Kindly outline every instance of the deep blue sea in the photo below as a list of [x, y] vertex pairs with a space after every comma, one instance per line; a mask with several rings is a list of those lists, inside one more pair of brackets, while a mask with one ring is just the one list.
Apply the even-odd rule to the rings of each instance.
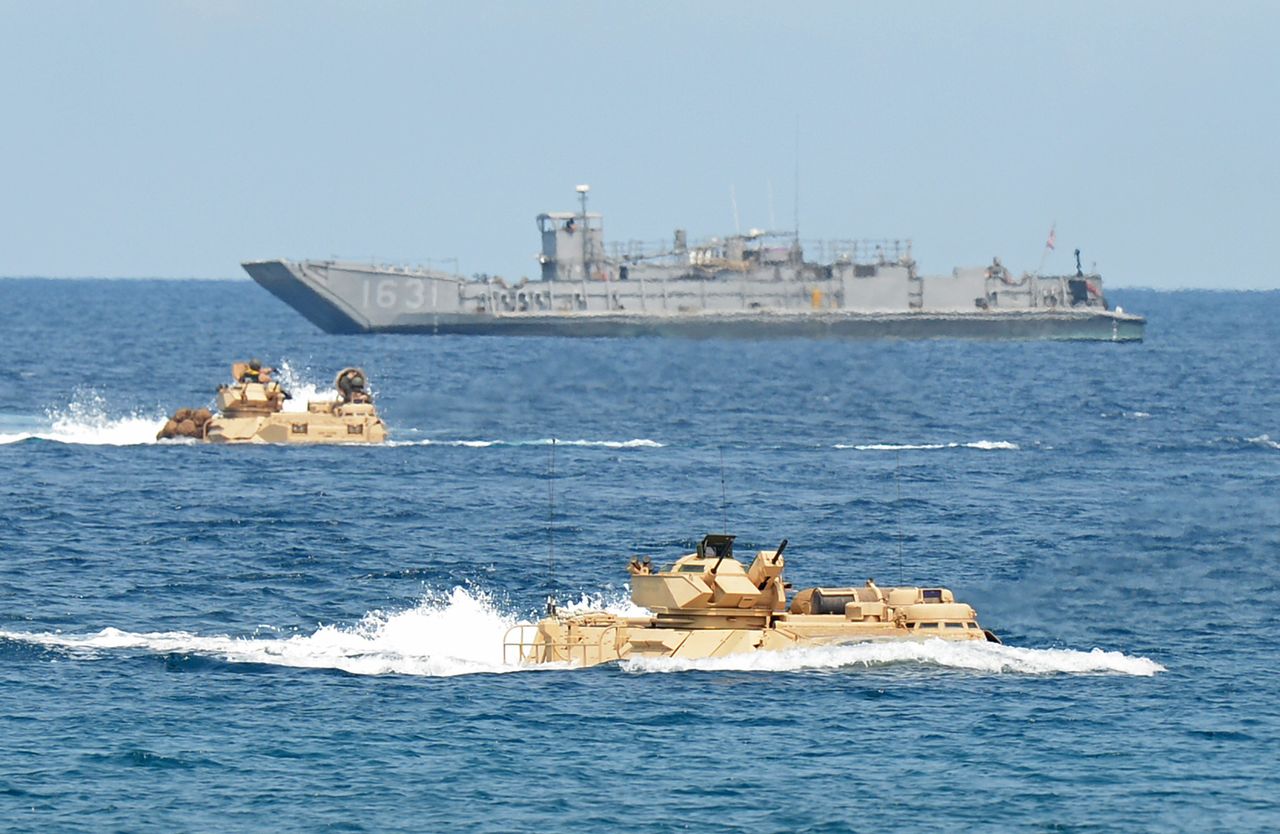
[[[41, 832], [800, 831], [1269, 831], [1280, 827], [1280, 293], [1114, 291], [1112, 300], [1150, 319], [1145, 343], [706, 341], [325, 335], [251, 282], [7, 280], [0, 290], [0, 830]], [[537, 616], [549, 592], [564, 605], [618, 607], [626, 601], [626, 559], [640, 553], [665, 562], [727, 527], [745, 554], [788, 537], [788, 576], [795, 585], [910, 582], [950, 586], [1007, 645], [865, 645], [679, 666], [660, 663], [527, 671], [503, 665], [501, 643], [507, 626]], [[255, 356], [280, 367], [297, 394], [325, 390], [345, 364], [366, 368], [394, 442], [379, 448], [214, 447], [152, 440], [168, 411], [209, 402], [232, 361]]]

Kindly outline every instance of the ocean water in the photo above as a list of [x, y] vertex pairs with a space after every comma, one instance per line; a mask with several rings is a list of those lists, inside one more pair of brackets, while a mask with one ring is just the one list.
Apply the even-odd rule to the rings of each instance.
[[[1280, 689], [1275, 642], [1280, 625], [1280, 294], [1115, 292], [1113, 300], [1150, 318], [1142, 345], [1048, 343], [586, 340], [324, 335], [250, 282], [1, 280], [0, 414], [0, 828], [13, 831], [967, 831], [1236, 831], [1280, 828]], [[505, 666], [500, 645], [508, 626], [537, 616], [548, 593], [577, 608], [625, 606], [627, 558], [642, 553], [664, 562], [727, 527], [745, 552], [789, 538], [788, 577], [797, 585], [900, 581], [948, 585], [1006, 645], [861, 645], [689, 663], [640, 662], [581, 670]], [[208, 403], [233, 361], [253, 355], [282, 366], [300, 401], [349, 363], [366, 368], [394, 441], [380, 448], [211, 447], [152, 439], [169, 410]]]

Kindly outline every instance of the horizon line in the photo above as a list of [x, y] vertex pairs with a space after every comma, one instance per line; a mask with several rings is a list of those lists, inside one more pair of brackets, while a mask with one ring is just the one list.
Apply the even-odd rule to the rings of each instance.
[[[253, 283], [253, 279], [247, 275], [215, 276], [82, 275], [46, 275], [22, 274], [8, 275], [0, 275], [0, 280], [90, 281], [171, 281], [240, 282]], [[1225, 287], [1191, 286], [1164, 287], [1135, 285], [1109, 285], [1107, 290], [1132, 290], [1158, 292], [1181, 292], [1196, 291], [1219, 292], [1280, 292], [1280, 285], [1273, 287]]]

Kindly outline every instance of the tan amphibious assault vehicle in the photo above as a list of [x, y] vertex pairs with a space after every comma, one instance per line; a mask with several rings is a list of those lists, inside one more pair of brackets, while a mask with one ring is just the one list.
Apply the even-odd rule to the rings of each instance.
[[655, 571], [649, 559], [631, 561], [632, 602], [652, 612], [652, 616], [628, 617], [600, 611], [560, 616], [549, 602], [549, 615], [535, 624], [519, 624], [507, 632], [503, 656], [507, 663], [565, 663], [587, 666], [638, 657], [698, 659], [798, 647], [884, 640], [1001, 641], [978, 624], [973, 607], [956, 601], [946, 588], [896, 587], [879, 588], [869, 579], [863, 587], [816, 587], [798, 591], [787, 606], [788, 583], [783, 581], [785, 539], [776, 550], [759, 550], [748, 568], [732, 557], [733, 535], [707, 535], [694, 553], [682, 557], [666, 570]]
[[284, 410], [289, 396], [276, 381], [270, 379], [270, 369], [261, 367], [256, 361], [252, 363], [234, 363], [232, 367], [233, 384], [218, 386], [215, 415], [207, 409], [179, 409], [157, 435], [158, 439], [187, 437], [212, 442], [245, 443], [380, 443], [386, 440], [386, 428], [374, 408], [363, 371], [357, 368], [345, 368], [336, 377], [335, 386], [339, 393], [334, 399], [309, 400], [305, 411]]

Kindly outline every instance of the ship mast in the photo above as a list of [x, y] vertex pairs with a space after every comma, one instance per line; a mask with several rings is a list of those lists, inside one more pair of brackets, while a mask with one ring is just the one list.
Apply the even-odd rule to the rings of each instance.
[[587, 183], [576, 186], [580, 198], [581, 210], [581, 222], [582, 236], [583, 276], [584, 280], [590, 277], [589, 260], [589, 225], [587, 213], [587, 197], [590, 187]]

